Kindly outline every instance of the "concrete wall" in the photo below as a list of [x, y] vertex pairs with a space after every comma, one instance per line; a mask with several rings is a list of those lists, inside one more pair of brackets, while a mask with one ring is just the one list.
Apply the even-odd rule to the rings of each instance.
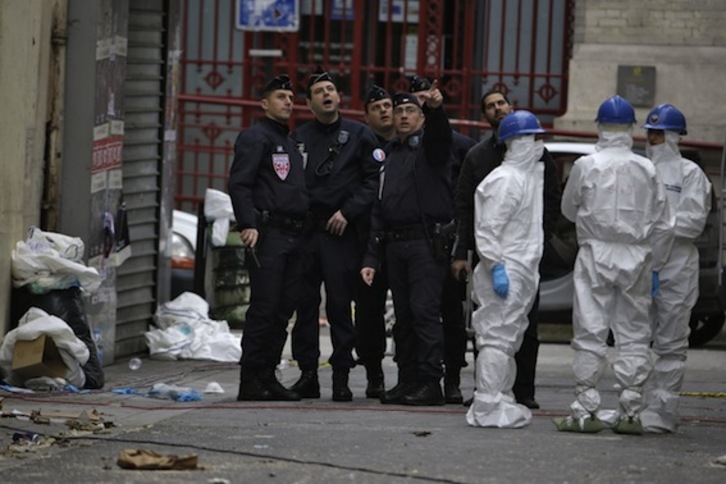
[[42, 198], [45, 139], [45, 125], [48, 114], [48, 74], [50, 63], [52, 18], [54, 2], [42, 0], [0, 0], [0, 116], [0, 163], [2, 176], [0, 176], [0, 336], [10, 328], [9, 309], [11, 282], [11, 252], [17, 241], [25, 238], [27, 228], [40, 222], [40, 207]]
[[[616, 93], [618, 65], [656, 66], [655, 105], [667, 102], [678, 106], [687, 117], [689, 130], [688, 140], [723, 143], [726, 132], [726, 117], [724, 113], [726, 97], [722, 82], [726, 77], [726, 2], [721, 0], [643, 0], [636, 2], [620, 0], [586, 0], [576, 2], [575, 41], [570, 71], [567, 113], [555, 121], [555, 126], [560, 129], [595, 130], [594, 116], [601, 101]], [[635, 110], [639, 121], [644, 120], [649, 108], [645, 107]]]

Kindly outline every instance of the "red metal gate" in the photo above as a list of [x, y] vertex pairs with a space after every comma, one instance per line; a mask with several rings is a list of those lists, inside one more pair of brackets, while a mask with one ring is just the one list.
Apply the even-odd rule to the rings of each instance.
[[185, 0], [184, 30], [178, 132], [179, 165], [176, 192], [177, 207], [192, 212], [208, 187], [225, 190], [236, 134], [262, 113], [257, 106], [262, 86], [270, 75], [285, 72], [295, 81], [297, 89], [297, 122], [311, 118], [305, 103], [305, 88], [309, 74], [319, 65], [336, 75], [345, 115], [361, 117], [363, 97], [371, 84], [380, 84], [392, 92], [408, 89], [408, 77], [416, 74], [438, 79], [446, 98], [445, 105], [453, 123], [476, 138], [482, 126], [479, 105], [480, 94], [495, 87], [507, 92], [514, 104], [539, 114], [545, 124], [566, 111], [567, 75], [575, 0], [300, 0], [299, 30], [294, 33], [240, 31], [235, 28], [235, 0]]

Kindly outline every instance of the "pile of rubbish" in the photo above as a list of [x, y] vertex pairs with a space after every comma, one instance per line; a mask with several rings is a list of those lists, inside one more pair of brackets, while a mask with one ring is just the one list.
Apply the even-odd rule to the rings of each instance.
[[77, 388], [98, 389], [104, 386], [104, 375], [86, 316], [81, 291], [95, 292], [103, 281], [97, 270], [86, 266], [82, 260], [85, 248], [80, 238], [44, 231], [32, 226], [25, 241], [18, 241], [12, 253], [12, 321], [18, 325], [6, 334], [0, 346], [0, 379], [12, 385], [48, 390], [64, 381]]
[[150, 358], [170, 360], [183, 359], [198, 359], [225, 362], [239, 362], [241, 355], [241, 335], [232, 333], [227, 322], [209, 319], [209, 304], [198, 295], [190, 292], [184, 292], [173, 300], [159, 306], [154, 316], [154, 322], [157, 328], [145, 333]]

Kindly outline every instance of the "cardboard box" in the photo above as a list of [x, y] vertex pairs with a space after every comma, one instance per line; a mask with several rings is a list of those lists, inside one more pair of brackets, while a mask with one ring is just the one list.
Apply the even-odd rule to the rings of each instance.
[[26, 379], [44, 376], [66, 378], [68, 370], [52, 338], [42, 335], [31, 341], [17, 341], [14, 348], [12, 363], [12, 371], [19, 376]]

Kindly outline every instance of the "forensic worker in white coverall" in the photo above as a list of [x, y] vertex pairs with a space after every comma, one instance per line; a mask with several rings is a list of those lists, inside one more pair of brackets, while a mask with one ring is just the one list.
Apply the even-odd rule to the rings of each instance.
[[640, 434], [642, 430], [639, 417], [642, 408], [643, 388], [650, 371], [649, 346], [652, 334], [649, 312], [653, 293], [658, 288], [658, 273], [662, 268], [672, 241], [673, 222], [668, 213], [665, 191], [650, 160], [632, 152], [632, 133], [635, 117], [633, 107], [624, 99], [616, 95], [601, 104], [596, 118], [599, 136], [595, 153], [576, 159], [563, 193], [561, 205], [563, 215], [575, 223], [579, 248], [574, 270], [573, 331], [572, 347], [575, 351], [573, 366], [576, 399], [571, 405], [571, 416], [554, 420], [559, 431], [596, 432], [604, 427], [600, 411], [601, 399], [596, 386], [606, 367], [608, 329], [613, 332], [615, 343], [613, 369], [619, 388], [619, 407], [611, 422], [614, 432]]
[[687, 134], [685, 117], [677, 108], [669, 104], [661, 104], [650, 112], [643, 127], [647, 129], [646, 155], [651, 159], [664, 186], [669, 208], [675, 219], [675, 236], [669, 257], [660, 271], [660, 287], [653, 300], [652, 315], [654, 324], [652, 349], [656, 358], [647, 386], [646, 407], [641, 414], [641, 421], [646, 432], [672, 432], [677, 429], [679, 394], [683, 382], [688, 344], [690, 313], [698, 298], [699, 266], [699, 253], [693, 242], [703, 231], [711, 205], [711, 184], [703, 170], [693, 162], [682, 157], [678, 146], [681, 135]]
[[521, 346], [524, 333], [529, 323], [527, 316], [537, 294], [539, 279], [538, 267], [543, 251], [543, 201], [544, 163], [540, 162], [544, 148], [543, 141], [534, 139], [536, 135], [545, 132], [536, 117], [528, 111], [520, 110], [507, 115], [500, 124], [498, 132], [499, 141], [506, 143], [506, 150], [502, 164], [491, 172], [476, 188], [474, 204], [474, 235], [480, 262], [476, 265], [473, 276], [474, 298], [478, 306], [472, 317], [479, 352], [476, 361], [476, 391], [466, 416], [468, 425], [484, 427], [520, 428], [531, 423], [531, 411], [525, 406], [516, 402], [512, 390], [516, 374], [515, 354]]

